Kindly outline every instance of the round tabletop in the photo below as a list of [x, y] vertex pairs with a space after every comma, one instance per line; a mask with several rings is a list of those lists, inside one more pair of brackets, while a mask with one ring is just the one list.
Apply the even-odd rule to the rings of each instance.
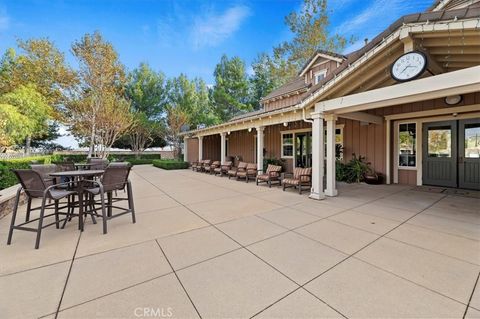
[[73, 171], [63, 171], [59, 172], [51, 173], [48, 175], [55, 177], [60, 177], [64, 176], [71, 177], [92, 176], [96, 176], [101, 175], [106, 171], [103, 170], [77, 170]]

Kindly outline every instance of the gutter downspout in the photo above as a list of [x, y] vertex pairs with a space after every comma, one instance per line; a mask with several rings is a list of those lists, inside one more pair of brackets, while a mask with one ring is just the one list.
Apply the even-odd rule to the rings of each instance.
[[306, 118], [305, 109], [306, 108], [302, 107], [302, 117], [303, 121], [309, 123], [313, 124], [313, 120], [310, 120]]

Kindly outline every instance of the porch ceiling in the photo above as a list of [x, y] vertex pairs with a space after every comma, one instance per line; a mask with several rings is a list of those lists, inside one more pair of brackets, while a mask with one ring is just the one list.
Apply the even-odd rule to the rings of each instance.
[[414, 81], [360, 93], [354, 94], [316, 103], [315, 108], [315, 112], [324, 112], [328, 113], [341, 114], [362, 111], [377, 108], [444, 97], [449, 95], [464, 94], [478, 91], [480, 84], [480, 66], [476, 66], [469, 68], [451, 72]]

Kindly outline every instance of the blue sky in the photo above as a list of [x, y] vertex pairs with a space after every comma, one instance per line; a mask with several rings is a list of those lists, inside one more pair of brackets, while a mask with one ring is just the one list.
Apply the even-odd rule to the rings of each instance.
[[[284, 22], [284, 18], [289, 12], [300, 8], [302, 0], [215, 1], [153, 0], [0, 0], [0, 52], [14, 45], [17, 38], [47, 37], [54, 41], [59, 48], [66, 53], [69, 63], [76, 65], [69, 51], [72, 42], [84, 34], [99, 30], [115, 47], [119, 53], [121, 61], [131, 70], [141, 62], [148, 62], [154, 69], [163, 71], [167, 76], [175, 76], [184, 72], [190, 77], [201, 77], [209, 84], [213, 83], [213, 70], [221, 55], [225, 53], [230, 56], [236, 55], [245, 60], [248, 66], [258, 53], [264, 51], [270, 52], [271, 48], [291, 36]], [[329, 0], [329, 7], [331, 14], [331, 29], [346, 36], [355, 35], [359, 41], [345, 50], [347, 52], [360, 47], [364, 38], [372, 38], [400, 16], [425, 10], [434, 0]]]

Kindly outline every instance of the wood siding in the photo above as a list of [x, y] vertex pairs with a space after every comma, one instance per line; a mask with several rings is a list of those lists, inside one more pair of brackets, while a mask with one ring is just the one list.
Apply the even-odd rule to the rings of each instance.
[[[314, 77], [315, 73], [321, 70], [327, 69], [326, 77], [327, 76], [333, 71], [333, 70], [337, 68], [337, 62], [335, 61], [323, 59], [318, 59], [318, 60], [311, 69], [306, 73], [307, 75], [307, 83], [315, 84], [314, 81]], [[315, 66], [315, 65], [325, 61], [327, 61], [326, 62], [320, 65]]]
[[215, 134], [215, 135], [204, 136], [203, 141], [203, 159], [209, 159], [213, 161], [220, 161], [221, 159], [221, 148], [220, 150], [221, 142], [221, 138], [219, 134]]
[[231, 134], [226, 136], [228, 140], [227, 143], [227, 156], [238, 157], [243, 161], [248, 162], [255, 162], [255, 138], [256, 132], [253, 128], [250, 133], [248, 130], [236, 131], [231, 132]]
[[186, 145], [187, 149], [187, 161], [191, 163], [199, 160], [198, 155], [198, 138], [188, 138], [187, 141]]
[[295, 105], [301, 102], [302, 99], [306, 96], [305, 93], [303, 94], [295, 94], [289, 97], [282, 98], [277, 100], [266, 103], [264, 103], [264, 109], [265, 111], [269, 111], [277, 109]]

